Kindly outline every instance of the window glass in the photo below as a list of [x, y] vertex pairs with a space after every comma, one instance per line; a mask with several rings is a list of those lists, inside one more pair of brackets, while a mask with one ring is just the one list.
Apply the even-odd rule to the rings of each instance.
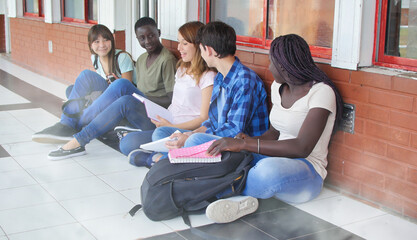
[[30, 13], [39, 14], [39, 11], [38, 0], [26, 0], [25, 2], [26, 12]]
[[84, 0], [65, 0], [64, 16], [70, 18], [80, 19], [84, 19]]
[[385, 43], [385, 54], [391, 56], [395, 56], [414, 59], [417, 59], [417, 0], [388, 0], [387, 12], [386, 36]]
[[300, 35], [311, 45], [323, 47], [331, 48], [332, 43], [334, 12], [334, 7], [335, 1], [323, 0], [269, 0], [269, 16], [268, 39], [273, 39], [281, 35], [293, 33]]
[[98, 21], [97, 12], [97, 0], [89, 0], [88, 18], [89, 20]]
[[222, 0], [211, 0], [211, 15], [210, 17], [211, 21], [221, 21], [227, 23], [235, 29], [237, 35], [244, 36], [255, 37], [262, 38], [263, 11], [264, 0], [230, 0], [226, 1]]

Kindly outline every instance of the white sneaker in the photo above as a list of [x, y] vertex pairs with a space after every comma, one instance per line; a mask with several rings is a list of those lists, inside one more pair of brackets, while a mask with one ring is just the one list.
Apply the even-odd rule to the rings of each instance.
[[239, 197], [234, 197], [226, 199], [221, 199], [214, 202], [208, 205], [206, 209], [206, 216], [211, 220], [217, 223], [225, 223], [232, 222], [244, 216], [256, 211], [258, 207], [258, 201], [256, 198], [248, 196], [237, 196]]

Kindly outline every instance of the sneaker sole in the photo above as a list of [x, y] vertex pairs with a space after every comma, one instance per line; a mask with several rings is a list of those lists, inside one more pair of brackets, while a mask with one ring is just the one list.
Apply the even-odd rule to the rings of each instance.
[[211, 220], [217, 223], [227, 223], [232, 222], [244, 216], [252, 213], [256, 211], [258, 207], [258, 200], [252, 196], [247, 198], [240, 201], [236, 201], [225, 199], [218, 200], [212, 203], [207, 207], [206, 212], [206, 216]]
[[121, 130], [129, 131], [134, 132], [142, 131], [141, 129], [137, 129], [124, 126], [118, 126], [114, 128], [114, 131]]
[[77, 156], [81, 156], [86, 154], [86, 151], [82, 151], [84, 152], [80, 152], [64, 156], [54, 156], [56, 157], [50, 156], [48, 154], [48, 159], [51, 160], [55, 160], [53, 161], [59, 160], [63, 160], [69, 158], [75, 157]]
[[61, 137], [50, 135], [33, 135], [32, 137], [32, 141], [40, 143], [53, 143], [51, 144], [60, 143], [66, 143], [74, 138], [72, 137]]

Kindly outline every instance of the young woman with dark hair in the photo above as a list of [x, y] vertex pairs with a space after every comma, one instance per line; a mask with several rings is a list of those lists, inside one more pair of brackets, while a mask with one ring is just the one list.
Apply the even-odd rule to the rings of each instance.
[[335, 124], [341, 116], [343, 101], [333, 82], [314, 63], [308, 45], [302, 37], [293, 34], [278, 37], [272, 42], [269, 55], [270, 59], [270, 64], [269, 68], [275, 80], [271, 87], [271, 98], [273, 105], [270, 115], [270, 129], [259, 137], [250, 137], [242, 133], [238, 134], [235, 138], [223, 138], [216, 141], [209, 147], [208, 154], [214, 155], [224, 151], [250, 151], [254, 154], [253, 166], [249, 171], [243, 195], [250, 196], [218, 200], [209, 205], [206, 211], [206, 215], [215, 222], [223, 223], [233, 221], [240, 217], [255, 211], [258, 205], [256, 198], [266, 199], [271, 197], [275, 197], [286, 202], [299, 203], [308, 201], [316, 197], [321, 192], [326, 173], [328, 147], [331, 136], [335, 128]]
[[[81, 72], [75, 81], [75, 84], [67, 88], [67, 97], [69, 101], [83, 98], [95, 92], [97, 97], [108, 88], [111, 82], [110, 78], [116, 79], [121, 78], [126, 79], [131, 82], [136, 79], [135, 68], [132, 59], [128, 53], [115, 48], [115, 42], [114, 37], [110, 30], [104, 25], [97, 24], [91, 27], [88, 33], [88, 44], [91, 54], [91, 60], [96, 72], [89, 70], [85, 70]], [[82, 127], [79, 123], [79, 118], [74, 116], [83, 109], [79, 105], [80, 101], [73, 101], [62, 110], [67, 114], [62, 113], [60, 122], [37, 133], [32, 136], [32, 141], [43, 143], [58, 143], [65, 142], [71, 139], [73, 135]]]

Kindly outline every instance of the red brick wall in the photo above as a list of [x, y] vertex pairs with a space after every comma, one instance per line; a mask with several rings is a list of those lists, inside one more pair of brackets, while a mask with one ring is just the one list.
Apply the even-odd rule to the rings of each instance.
[[[339, 131], [333, 138], [330, 146], [327, 185], [332, 187], [372, 205], [396, 212], [402, 215], [417, 219], [417, 80], [399, 76], [391, 76], [361, 71], [353, 71], [334, 68], [327, 64], [317, 64], [337, 85], [346, 103], [356, 104], [355, 134], [351, 134]], [[268, 69], [269, 62], [268, 55], [244, 51], [237, 51], [237, 55], [243, 63], [254, 70], [266, 83], [268, 94], [270, 94], [270, 88], [273, 78]], [[176, 42], [164, 40], [163, 44], [178, 55]]]
[[[87, 37], [89, 26], [80, 26], [65, 24], [49, 24], [37, 20], [22, 18], [10, 18], [11, 40], [11, 57], [17, 63], [25, 66], [43, 75], [62, 81], [73, 83], [80, 72], [85, 69], [89, 69], [94, 70], [91, 63], [90, 56], [91, 55], [88, 46]], [[125, 49], [124, 31], [115, 32], [116, 42], [116, 48]], [[53, 45], [53, 53], [49, 53], [48, 48], [48, 41], [52, 41]]]
[[0, 52], [5, 52], [6, 50], [5, 32], [5, 16], [2, 14], [0, 14]]

